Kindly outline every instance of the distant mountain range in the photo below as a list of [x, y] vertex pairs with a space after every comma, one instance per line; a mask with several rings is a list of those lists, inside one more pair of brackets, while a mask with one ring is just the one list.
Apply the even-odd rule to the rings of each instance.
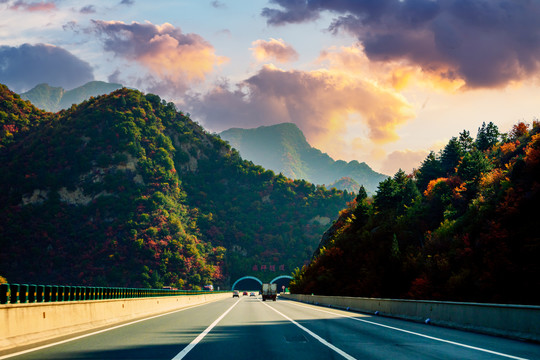
[[107, 94], [123, 87], [121, 84], [103, 82], [101, 81], [93, 81], [81, 86], [67, 91], [61, 87], [53, 87], [46, 84], [39, 84], [27, 92], [19, 94], [23, 100], [29, 100], [35, 106], [43, 110], [51, 112], [56, 112], [62, 109], [66, 109], [72, 106], [72, 104], [78, 104], [85, 100], [87, 100], [91, 97]]
[[348, 162], [341, 160], [336, 161], [327, 154], [311, 146], [300, 129], [294, 123], [284, 123], [271, 126], [263, 126], [252, 129], [246, 129], [234, 128], [221, 132], [219, 136], [230, 143], [232, 147], [237, 149], [242, 157], [264, 167], [294, 179], [304, 179], [315, 184], [323, 184], [329, 188], [334, 187], [356, 193], [362, 184], [369, 193], [374, 193], [379, 183], [388, 177], [371, 169], [365, 162], [361, 163], [355, 160]]

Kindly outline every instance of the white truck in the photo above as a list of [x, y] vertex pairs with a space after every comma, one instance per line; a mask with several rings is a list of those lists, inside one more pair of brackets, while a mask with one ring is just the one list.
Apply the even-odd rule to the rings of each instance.
[[277, 284], [273, 283], [272, 284], [264, 283], [266, 284], [262, 284], [262, 300], [264, 301], [272, 299], [274, 301], [276, 301], [277, 293]]

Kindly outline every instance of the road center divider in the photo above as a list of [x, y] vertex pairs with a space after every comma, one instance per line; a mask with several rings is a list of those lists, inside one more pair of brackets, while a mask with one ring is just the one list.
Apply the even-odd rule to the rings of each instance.
[[230, 297], [231, 293], [207, 293], [198, 295], [169, 296], [161, 297], [117, 299], [107, 300], [81, 301], [21, 304], [8, 304], [0, 306], [0, 350], [5, 350], [38, 342], [114, 324], [167, 312], [190, 306], [219, 300]]

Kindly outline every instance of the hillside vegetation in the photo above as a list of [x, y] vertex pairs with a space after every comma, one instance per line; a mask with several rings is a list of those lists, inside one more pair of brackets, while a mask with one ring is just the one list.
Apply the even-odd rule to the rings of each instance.
[[97, 286], [137, 286], [197, 288], [209, 283], [226, 288], [239, 277], [260, 270], [265, 263], [264, 273], [279, 269], [286, 274], [309, 259], [325, 229], [325, 219], [330, 220], [354, 195], [338, 191], [329, 191], [302, 181], [293, 181], [244, 160], [222, 140], [209, 134], [187, 116], [157, 96], [123, 88], [108, 95], [93, 98], [54, 114], [38, 110], [2, 85], [0, 89], [0, 113], [2, 119], [0, 190], [0, 274], [13, 283], [48, 283], [91, 284]]
[[340, 212], [340, 217], [325, 234], [310, 264], [296, 271], [291, 287], [293, 292], [355, 296], [472, 301], [506, 303], [540, 304], [540, 294], [532, 289], [540, 289], [540, 236], [538, 230], [538, 206], [540, 198], [540, 122], [534, 121], [532, 126], [518, 122], [508, 134], [501, 134], [493, 123], [481, 125], [475, 140], [465, 131], [452, 139], [439, 154], [431, 153], [412, 175], [400, 171], [380, 184], [375, 195], [369, 199], [364, 191], [360, 191], [356, 199]]
[[37, 108], [30, 103], [21, 99], [19, 95], [10, 91], [5, 85], [0, 84], [0, 149], [12, 143], [17, 135], [21, 135], [17, 133], [25, 133], [35, 126], [42, 122], [47, 122], [56, 117], [54, 114], [45, 112]]

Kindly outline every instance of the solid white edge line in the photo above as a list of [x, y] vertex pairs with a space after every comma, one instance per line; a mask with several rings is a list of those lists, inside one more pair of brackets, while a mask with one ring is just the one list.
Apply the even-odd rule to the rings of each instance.
[[180, 360], [184, 358], [206, 335], [231, 311], [241, 300], [239, 299], [227, 310], [209, 326], [200, 334], [185, 348], [171, 360]]
[[342, 314], [315, 308], [316, 304], [310, 307], [304, 305], [296, 304], [293, 300], [290, 304], [302, 307], [308, 308], [322, 312], [331, 314], [370, 324], [406, 333], [426, 338], [433, 340], [467, 348], [500, 356], [518, 360], [528, 360], [528, 359], [515, 356], [494, 351], [465, 344], [443, 339], [419, 333], [386, 325], [366, 320], [360, 319], [350, 316]]
[[262, 303], [295, 325], [313, 337], [324, 345], [328, 347], [336, 352], [345, 358], [349, 360], [355, 360], [357, 359], [342, 350], [338, 348], [324, 339], [303, 326], [287, 316], [265, 303], [261, 301]]
[[2, 360], [32, 352], [38, 351], [47, 348], [78, 340], [87, 337], [95, 335], [112, 330], [149, 320], [179, 312], [208, 304], [210, 302], [205, 302], [205, 303], [194, 305], [180, 309], [146, 318], [119, 325], [105, 329], [82, 335], [53, 343], [44, 345], [34, 348], [29, 349], [14, 353], [0, 356], [0, 360]]

